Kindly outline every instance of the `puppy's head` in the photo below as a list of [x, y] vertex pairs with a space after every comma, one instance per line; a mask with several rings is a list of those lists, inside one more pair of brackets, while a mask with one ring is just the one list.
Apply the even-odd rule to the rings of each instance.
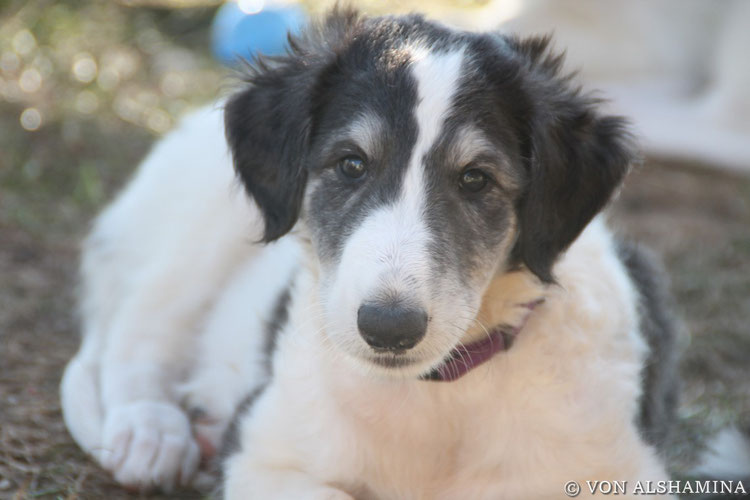
[[632, 158], [622, 119], [597, 114], [595, 101], [582, 94], [560, 70], [561, 58], [550, 54], [546, 38], [519, 39], [502, 35], [458, 32], [415, 16], [370, 18], [339, 11], [292, 42], [288, 56], [257, 62], [249, 77], [249, 85], [227, 102], [226, 113], [227, 134], [239, 176], [265, 216], [265, 238], [268, 242], [288, 233], [302, 213], [319, 270], [326, 336], [351, 357], [385, 372], [414, 375], [427, 372], [443, 361], [474, 321], [484, 292], [494, 276], [513, 268], [526, 267], [543, 282], [553, 282], [552, 265], [608, 200], [622, 179]]

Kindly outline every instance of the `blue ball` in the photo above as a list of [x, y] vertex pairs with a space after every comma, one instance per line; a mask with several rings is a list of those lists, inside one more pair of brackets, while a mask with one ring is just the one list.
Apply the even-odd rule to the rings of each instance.
[[226, 2], [218, 11], [214, 19], [211, 30], [212, 45], [213, 53], [218, 60], [229, 65], [235, 64], [241, 59], [251, 59], [255, 54], [274, 55], [282, 54], [287, 47], [287, 33], [298, 33], [306, 17], [300, 8], [293, 6], [269, 6], [256, 13], [250, 14], [243, 12], [236, 2]]

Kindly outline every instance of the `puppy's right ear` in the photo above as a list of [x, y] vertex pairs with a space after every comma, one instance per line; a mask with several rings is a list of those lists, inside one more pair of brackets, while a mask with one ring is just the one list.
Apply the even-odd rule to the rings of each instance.
[[302, 35], [289, 37], [289, 49], [286, 55], [277, 57], [258, 57], [253, 64], [248, 64], [247, 87], [230, 98], [225, 107], [225, 126], [228, 143], [233, 156], [235, 169], [247, 192], [255, 201], [264, 216], [265, 228], [263, 241], [270, 242], [286, 234], [295, 224], [299, 216], [307, 175], [305, 164], [308, 154], [309, 140], [317, 83], [351, 35], [359, 22], [359, 16], [355, 11], [336, 9], [319, 24], [311, 25]]

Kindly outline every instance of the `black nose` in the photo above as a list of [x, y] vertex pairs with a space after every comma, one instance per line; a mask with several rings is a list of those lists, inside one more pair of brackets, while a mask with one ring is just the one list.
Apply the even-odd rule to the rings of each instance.
[[361, 335], [370, 346], [377, 349], [396, 351], [409, 349], [413, 347], [424, 337], [428, 320], [426, 312], [420, 308], [408, 307], [397, 305], [378, 305], [364, 304], [358, 310], [358, 326]]

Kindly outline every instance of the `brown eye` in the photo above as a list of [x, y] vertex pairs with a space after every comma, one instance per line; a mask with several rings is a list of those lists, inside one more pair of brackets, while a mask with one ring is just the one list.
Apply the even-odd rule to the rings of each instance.
[[346, 177], [352, 179], [360, 179], [366, 174], [367, 170], [364, 160], [357, 156], [348, 156], [339, 161], [338, 166], [338, 170]]
[[472, 168], [464, 171], [459, 178], [459, 185], [461, 189], [473, 193], [477, 193], [483, 190], [487, 185], [489, 181], [489, 177], [481, 170]]

